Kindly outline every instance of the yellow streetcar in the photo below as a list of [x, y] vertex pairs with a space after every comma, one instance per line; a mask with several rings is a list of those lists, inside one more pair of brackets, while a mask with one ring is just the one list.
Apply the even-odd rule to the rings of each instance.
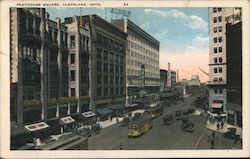
[[151, 116], [152, 115], [144, 114], [140, 116], [137, 120], [133, 121], [130, 122], [128, 126], [128, 137], [138, 137], [143, 134], [149, 131], [153, 126], [153, 120]]
[[156, 118], [162, 115], [163, 113], [163, 106], [159, 105], [157, 106], [151, 107], [147, 107], [145, 111], [145, 114], [149, 114], [150, 115], [154, 118]]

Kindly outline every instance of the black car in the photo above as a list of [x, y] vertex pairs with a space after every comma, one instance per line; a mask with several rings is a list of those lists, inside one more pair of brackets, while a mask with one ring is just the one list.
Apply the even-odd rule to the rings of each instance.
[[182, 125], [182, 129], [183, 131], [192, 132], [194, 131], [194, 124], [191, 122], [187, 121], [183, 121]]
[[176, 120], [181, 120], [182, 118], [182, 112], [180, 111], [176, 111], [175, 116]]
[[166, 115], [163, 119], [163, 124], [165, 125], [169, 125], [174, 122], [174, 118], [172, 114], [170, 114]]

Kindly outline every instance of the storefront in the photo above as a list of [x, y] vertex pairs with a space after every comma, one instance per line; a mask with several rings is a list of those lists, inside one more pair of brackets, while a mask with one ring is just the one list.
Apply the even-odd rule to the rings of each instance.
[[70, 116], [66, 116], [68, 117], [64, 117], [60, 119], [61, 131], [61, 133], [67, 132], [71, 132], [75, 125], [75, 120]]

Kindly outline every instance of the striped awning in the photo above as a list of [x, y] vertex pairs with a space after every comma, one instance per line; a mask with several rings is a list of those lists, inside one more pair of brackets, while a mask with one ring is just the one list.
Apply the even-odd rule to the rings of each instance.
[[43, 122], [38, 122], [40, 123], [29, 124], [31, 125], [26, 125], [24, 126], [25, 130], [30, 131], [28, 132], [33, 132], [44, 129], [49, 127], [49, 125], [47, 125], [47, 124]]
[[224, 104], [220, 103], [212, 103], [211, 108], [222, 108], [222, 105]]

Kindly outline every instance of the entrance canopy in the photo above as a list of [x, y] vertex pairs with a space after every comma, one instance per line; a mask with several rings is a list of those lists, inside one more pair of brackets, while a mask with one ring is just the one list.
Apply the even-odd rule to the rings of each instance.
[[124, 109], [126, 107], [124, 105], [120, 104], [118, 105], [113, 105], [108, 108], [112, 109]]
[[49, 127], [49, 125], [47, 125], [47, 124], [43, 122], [38, 122], [40, 123], [29, 124], [31, 125], [26, 125], [24, 126], [25, 130], [30, 131], [28, 132], [33, 132], [45, 129]]
[[222, 108], [222, 104], [220, 103], [212, 103], [211, 108]]
[[65, 117], [61, 118], [61, 124], [69, 124], [75, 122], [75, 120], [70, 116]]
[[111, 110], [107, 108], [104, 108], [100, 109], [95, 110], [101, 115], [112, 114], [112, 110]]
[[82, 113], [83, 116], [87, 118], [97, 115], [91, 111], [89, 111], [87, 112]]

